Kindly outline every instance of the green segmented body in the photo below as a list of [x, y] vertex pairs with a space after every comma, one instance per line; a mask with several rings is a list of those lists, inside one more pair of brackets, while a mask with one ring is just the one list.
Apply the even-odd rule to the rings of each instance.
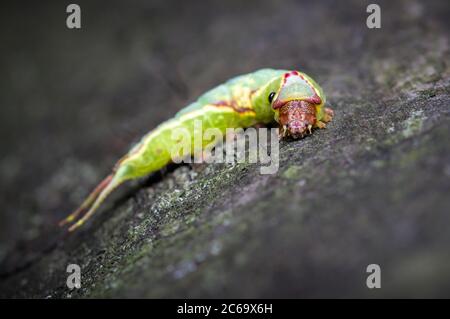
[[[144, 137], [119, 163], [117, 179], [131, 179], [143, 176], [160, 169], [169, 163], [172, 148], [175, 142], [171, 138], [172, 129], [184, 128], [193, 133], [194, 121], [198, 120], [202, 121], [204, 130], [211, 128], [218, 128], [224, 133], [227, 128], [245, 128], [260, 123], [266, 124], [274, 121], [275, 113], [267, 98], [270, 92], [277, 92], [281, 84], [283, 75], [289, 71], [283, 70], [263, 69], [258, 71], [233, 78], [223, 84], [218, 86], [202, 95], [195, 101], [177, 113], [174, 118], [164, 122]], [[303, 74], [318, 90], [318, 95], [325, 101], [323, 93], [319, 86], [307, 75]], [[314, 94], [309, 91], [305, 94]]]
[[[317, 119], [320, 120], [323, 116], [323, 106], [325, 102], [325, 97], [322, 90], [313, 79], [303, 73], [296, 71], [262, 69], [255, 72], [235, 77], [203, 94], [195, 101], [177, 113], [175, 117], [161, 124], [142, 138], [116, 165], [111, 175], [94, 191], [77, 212], [68, 217], [64, 222], [72, 222], [82, 209], [90, 208], [87, 217], [89, 217], [112, 190], [125, 181], [142, 177], [158, 170], [167, 165], [171, 160], [172, 149], [176, 146], [177, 141], [172, 140], [172, 130], [183, 128], [193, 133], [194, 129], [194, 121], [201, 120], [203, 130], [214, 127], [224, 133], [227, 128], [245, 128], [261, 123], [266, 124], [278, 120], [278, 113], [268, 99], [271, 92], [276, 92], [275, 99], [286, 101], [291, 98], [300, 99], [306, 99], [314, 96], [320, 98], [320, 103], [316, 105]], [[285, 90], [281, 91], [281, 87], [288, 81], [289, 75], [295, 75], [296, 82]], [[73, 225], [71, 229], [78, 227], [84, 222], [86, 216]], [[207, 145], [208, 141], [203, 141], [203, 145]]]

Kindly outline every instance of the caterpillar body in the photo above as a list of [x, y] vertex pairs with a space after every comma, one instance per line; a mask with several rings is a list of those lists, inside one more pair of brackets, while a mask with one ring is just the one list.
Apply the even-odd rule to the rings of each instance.
[[[311, 133], [313, 128], [325, 128], [325, 123], [332, 119], [333, 112], [330, 108], [325, 108], [326, 98], [321, 87], [308, 75], [299, 71], [267, 69], [262, 69], [255, 72], [238, 76], [206, 92], [195, 101], [180, 111], [172, 118], [161, 124], [144, 136], [139, 143], [117, 162], [112, 171], [90, 194], [78, 209], [61, 221], [60, 225], [72, 224], [68, 230], [72, 231], [83, 225], [94, 213], [113, 190], [126, 181], [143, 177], [164, 167], [171, 161], [172, 150], [178, 142], [172, 139], [172, 131], [181, 128], [193, 133], [195, 121], [201, 121], [203, 129], [214, 128], [224, 133], [227, 128], [244, 128], [260, 124], [275, 122], [279, 123], [279, 137], [283, 138], [288, 136], [296, 139]], [[204, 146], [209, 141], [203, 141]]]

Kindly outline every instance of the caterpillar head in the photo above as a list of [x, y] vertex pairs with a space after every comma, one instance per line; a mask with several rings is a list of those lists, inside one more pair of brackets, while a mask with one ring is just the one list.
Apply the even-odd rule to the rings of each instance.
[[313, 80], [305, 75], [296, 71], [284, 73], [281, 85], [277, 93], [272, 92], [272, 98], [271, 105], [275, 112], [275, 118], [280, 125], [280, 134], [283, 136], [290, 136], [296, 139], [302, 137], [311, 132], [312, 128], [316, 122], [316, 106], [322, 105], [324, 101], [318, 94], [322, 95], [321, 90]]
[[279, 116], [280, 132], [282, 136], [290, 136], [295, 139], [300, 138], [312, 132], [312, 128], [316, 121], [316, 112], [315, 105], [311, 103], [301, 100], [291, 100], [282, 106], [279, 111]]

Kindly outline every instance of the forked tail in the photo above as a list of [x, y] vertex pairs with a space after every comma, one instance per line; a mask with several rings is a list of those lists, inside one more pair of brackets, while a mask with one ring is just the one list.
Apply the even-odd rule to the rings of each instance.
[[[68, 229], [69, 233], [73, 231], [84, 224], [95, 212], [98, 208], [104, 201], [109, 194], [117, 187], [123, 182], [115, 173], [109, 175], [95, 188], [81, 205], [81, 206], [59, 223], [59, 226], [64, 226], [68, 224], [73, 223]], [[77, 218], [84, 213], [84, 215], [76, 221]]]

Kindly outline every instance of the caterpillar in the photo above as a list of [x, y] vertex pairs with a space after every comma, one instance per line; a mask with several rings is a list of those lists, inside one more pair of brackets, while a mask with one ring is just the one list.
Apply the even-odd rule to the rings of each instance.
[[331, 121], [334, 112], [325, 106], [326, 98], [321, 87], [308, 75], [299, 71], [267, 69], [262, 69], [251, 73], [237, 76], [203, 94], [194, 102], [190, 104], [180, 111], [171, 119], [164, 122], [148, 133], [124, 156], [117, 162], [112, 171], [89, 195], [81, 205], [72, 213], [59, 223], [60, 226], [71, 224], [68, 230], [71, 232], [83, 225], [97, 210], [113, 190], [126, 181], [139, 178], [159, 170], [171, 162], [172, 149], [176, 146], [177, 141], [172, 139], [171, 133], [174, 129], [183, 128], [190, 132], [194, 131], [194, 121], [202, 121], [203, 128], [214, 128], [224, 132], [229, 128], [245, 128], [260, 124], [279, 123], [279, 138], [290, 137], [296, 139], [312, 133], [312, 128], [325, 128], [327, 122]]

